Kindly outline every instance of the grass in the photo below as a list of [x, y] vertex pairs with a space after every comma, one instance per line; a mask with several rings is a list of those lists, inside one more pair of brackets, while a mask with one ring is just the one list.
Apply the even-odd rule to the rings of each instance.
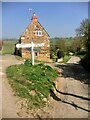
[[3, 46], [2, 55], [7, 54], [13, 54], [15, 49], [15, 43], [17, 43], [17, 40], [4, 40], [3, 42]]
[[76, 55], [81, 58], [79, 59], [82, 59], [86, 56], [84, 55]]
[[15, 58], [18, 60], [23, 60], [24, 62], [25, 59], [23, 57], [16, 55], [15, 54]]
[[50, 66], [42, 64], [40, 64], [32, 66], [30, 62], [26, 61], [24, 64], [18, 65], [14, 65], [7, 68], [7, 76], [9, 80], [9, 82], [11, 85], [15, 93], [15, 95], [20, 96], [18, 97], [24, 98], [26, 99], [28, 108], [30, 109], [35, 108], [33, 109], [44, 107], [46, 104], [45, 98], [47, 100], [50, 93], [51, 88], [53, 91], [53, 81], [57, 76], [57, 72], [50, 67]]
[[65, 63], [68, 62], [71, 57], [67, 55], [65, 55], [63, 59], [64, 64]]

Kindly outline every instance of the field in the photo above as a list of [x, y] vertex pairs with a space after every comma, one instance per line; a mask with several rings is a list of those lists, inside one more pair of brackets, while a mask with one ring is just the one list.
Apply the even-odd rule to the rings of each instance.
[[[7, 39], [9, 40], [3, 40], [3, 44], [4, 42], [3, 47], [2, 53], [3, 55], [6, 54], [13, 54], [15, 49], [15, 44], [19, 41], [15, 39], [16, 40], [12, 39]], [[67, 45], [70, 45], [73, 41], [73, 39], [65, 39]], [[50, 39], [51, 43], [51, 47], [52, 46], [54, 45], [56, 40], [54, 39]]]
[[3, 56], [5, 54], [14, 54], [15, 47], [15, 43], [17, 43], [17, 40], [3, 40], [3, 48], [2, 52]]

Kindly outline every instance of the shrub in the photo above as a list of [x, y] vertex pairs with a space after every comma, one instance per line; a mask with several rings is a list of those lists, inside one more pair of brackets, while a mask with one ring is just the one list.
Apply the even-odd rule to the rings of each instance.
[[87, 56], [86, 56], [82, 58], [81, 61], [82, 66], [89, 72], [90, 72], [90, 61]]
[[64, 63], [68, 62], [68, 61], [71, 57], [67, 55], [66, 54], [63, 58], [63, 62], [66, 62]]

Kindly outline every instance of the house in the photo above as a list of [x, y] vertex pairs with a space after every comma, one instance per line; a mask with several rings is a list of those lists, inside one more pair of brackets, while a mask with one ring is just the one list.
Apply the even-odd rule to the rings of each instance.
[[[41, 24], [39, 23], [38, 18], [35, 13], [34, 13], [32, 17], [31, 22], [20, 37], [19, 43], [30, 43], [32, 42], [37, 44], [38, 43], [44, 43], [44, 46], [40, 47], [34, 47], [34, 52], [35, 58], [36, 60], [45, 61], [49, 61], [50, 59], [50, 44], [49, 35]], [[22, 54], [20, 55], [24, 58], [31, 58], [31, 52], [30, 48], [20, 48], [18, 52], [17, 48], [15, 48], [15, 53], [20, 54]]]

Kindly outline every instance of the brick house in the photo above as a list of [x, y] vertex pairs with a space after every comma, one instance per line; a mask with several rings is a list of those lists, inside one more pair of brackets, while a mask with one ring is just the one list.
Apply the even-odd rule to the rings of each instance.
[[[32, 17], [31, 22], [20, 37], [20, 39], [18, 43], [32, 43], [30, 42], [39, 43], [44, 43], [44, 46], [40, 47], [35, 47], [34, 50], [35, 59], [43, 61], [49, 61], [50, 59], [50, 44], [49, 35], [40, 23], [39, 24], [38, 18], [35, 13], [34, 13]], [[31, 57], [31, 53], [30, 48], [23, 48], [19, 49], [19, 50], [18, 52], [17, 48], [15, 48], [15, 53], [19, 53], [23, 58], [29, 58]]]

